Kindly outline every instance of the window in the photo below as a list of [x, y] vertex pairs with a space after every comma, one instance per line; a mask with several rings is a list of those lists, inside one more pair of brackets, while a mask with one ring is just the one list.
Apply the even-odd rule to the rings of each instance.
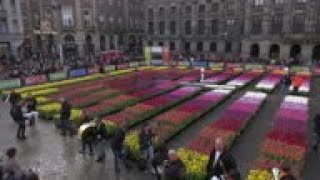
[[170, 33], [171, 35], [175, 35], [176, 33], [176, 22], [175, 21], [171, 21], [170, 24]]
[[148, 25], [148, 34], [153, 35], [154, 33], [154, 23], [153, 22], [149, 22]]
[[159, 33], [160, 35], [164, 35], [165, 33], [165, 22], [164, 21], [160, 21], [159, 24]]
[[235, 9], [234, 6], [234, 2], [228, 2], [226, 5], [226, 9], [229, 11], [231, 11]]
[[254, 5], [256, 6], [260, 6], [264, 5], [264, 0], [254, 0]]
[[0, 10], [4, 10], [4, 7], [3, 0], [0, 0]]
[[218, 11], [219, 9], [219, 4], [217, 3], [213, 3], [212, 6], [212, 11]]
[[210, 52], [216, 52], [217, 50], [217, 46], [215, 42], [211, 42], [210, 45]]
[[262, 30], [262, 20], [261, 16], [253, 16], [252, 18], [252, 22], [251, 26], [252, 25], [251, 29], [251, 33], [255, 35], [261, 34]]
[[175, 44], [176, 46], [175, 42], [170, 42], [170, 51], [174, 51], [176, 48], [176, 47]]
[[73, 11], [71, 6], [63, 6], [62, 9], [62, 22], [64, 27], [72, 27], [74, 23], [73, 22]]
[[282, 14], [278, 14], [272, 17], [271, 32], [273, 34], [277, 34], [282, 32], [283, 22], [283, 16]]
[[188, 6], [185, 7], [185, 13], [187, 14], [191, 14], [192, 12], [192, 7], [188, 5]]
[[5, 18], [1, 18], [0, 21], [0, 34], [4, 34], [8, 32], [8, 28], [7, 19]]
[[298, 14], [294, 16], [293, 21], [293, 32], [296, 33], [303, 33], [305, 30], [305, 16], [302, 14]]
[[198, 6], [198, 13], [205, 13], [205, 5], [202, 4]]
[[19, 27], [18, 20], [17, 21], [16, 19], [12, 21], [13, 28], [13, 32], [16, 33], [20, 32], [19, 31]]
[[225, 52], [228, 53], [232, 51], [232, 43], [230, 42], [226, 42], [225, 45]]
[[280, 4], [284, 4], [284, 0], [274, 0], [275, 2], [275, 4], [280, 5]]
[[191, 22], [192, 21], [188, 20], [186, 21], [185, 22], [185, 34], [187, 35], [191, 35]]
[[212, 20], [211, 23], [211, 31], [212, 35], [217, 35], [218, 33], [218, 20]]
[[197, 45], [197, 50], [198, 52], [202, 52], [203, 50], [203, 42], [198, 42]]
[[158, 44], [159, 46], [163, 46], [164, 43], [160, 41]]
[[105, 43], [106, 41], [105, 36], [101, 35], [103, 36], [100, 36], [100, 50], [102, 51], [106, 50], [105, 47]]
[[190, 42], [185, 42], [184, 46], [185, 52], [190, 52]]
[[85, 10], [84, 13], [84, 27], [91, 27], [92, 25], [91, 15], [90, 14], [88, 10]]
[[297, 3], [306, 3], [308, 1], [306, 0], [297, 0]]
[[198, 20], [198, 33], [199, 35], [203, 35], [205, 32], [205, 21], [203, 20]]
[[153, 9], [148, 9], [148, 16], [149, 18], [153, 18], [154, 16]]
[[165, 14], [164, 8], [162, 7], [160, 7], [159, 10], [159, 14], [160, 16], [164, 16]]
[[176, 12], [176, 8], [177, 7], [174, 6], [170, 7], [170, 12], [171, 14], [175, 14]]
[[10, 0], [10, 4], [12, 12], [15, 13], [16, 11], [16, 0]]

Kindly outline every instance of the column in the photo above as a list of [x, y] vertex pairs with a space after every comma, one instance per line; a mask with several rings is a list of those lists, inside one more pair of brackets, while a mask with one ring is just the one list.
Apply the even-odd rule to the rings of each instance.
[[267, 59], [269, 59], [269, 52], [270, 46], [270, 42], [266, 41], [263, 41], [259, 43], [260, 51], [260, 58]]
[[279, 44], [280, 48], [280, 59], [286, 59], [290, 57], [290, 51], [291, 45], [289, 44]]
[[313, 45], [309, 44], [305, 44], [301, 46], [301, 57], [304, 65], [305, 64], [312, 64], [312, 59], [313, 49]]

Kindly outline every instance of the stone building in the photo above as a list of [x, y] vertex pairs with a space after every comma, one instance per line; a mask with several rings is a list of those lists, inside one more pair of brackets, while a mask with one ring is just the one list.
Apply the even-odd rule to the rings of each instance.
[[242, 45], [242, 56], [260, 57], [266, 59], [285, 59], [290, 57], [296, 59], [300, 59], [309, 64], [311, 59], [320, 59], [320, 1], [316, 0], [247, 0], [245, 6], [245, 24]]
[[281, 59], [291, 57], [307, 61], [313, 58], [320, 59], [320, 1], [316, 0], [173, 0], [147, 0], [146, 7], [146, 43], [150, 45], [156, 45], [167, 46], [173, 51], [202, 55], [213, 54], [225, 57], [268, 59]]
[[8, 57], [11, 55], [18, 55], [19, 53], [19, 49], [23, 42], [24, 37], [23, 34], [23, 23], [21, 9], [21, 0], [0, 0], [0, 57]]
[[[130, 0], [27, 0], [28, 19], [26, 23], [27, 28], [26, 32], [28, 39], [25, 41], [31, 41], [33, 53], [37, 51], [44, 53], [59, 53], [61, 47], [65, 57], [69, 57], [78, 55], [81, 57], [89, 55], [98, 55], [101, 51], [110, 50], [119, 50], [126, 51], [130, 50], [128, 37], [142, 34], [142, 32], [138, 31], [136, 26], [129, 26], [129, 17], [139, 19], [143, 19], [144, 6], [133, 6], [128, 9]], [[140, 0], [135, 0], [142, 4], [144, 3]]]
[[221, 56], [232, 57], [240, 54], [241, 43], [241, 39], [243, 31], [243, 0], [227, 0], [223, 1], [219, 0], [177, 0], [173, 1], [169, 0], [148, 0], [146, 7], [146, 23], [147, 43], [150, 45], [157, 45], [169, 47], [171, 51], [201, 55], [214, 54]]

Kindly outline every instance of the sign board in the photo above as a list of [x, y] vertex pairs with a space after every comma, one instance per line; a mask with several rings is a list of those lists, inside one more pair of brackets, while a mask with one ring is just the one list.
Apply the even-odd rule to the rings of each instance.
[[84, 68], [81, 68], [79, 69], [70, 70], [69, 73], [69, 77], [73, 77], [71, 78], [83, 76], [87, 75], [87, 70]]
[[208, 65], [207, 61], [194, 61], [193, 64], [193, 66], [198, 67], [207, 67]]
[[188, 61], [179, 61], [178, 64], [178, 66], [183, 67], [190, 67], [190, 62]]
[[210, 62], [209, 65], [210, 68], [214, 70], [223, 70], [224, 68], [224, 63], [218, 63]]
[[228, 68], [242, 68], [242, 64], [238, 63], [227, 63], [226, 66]]
[[51, 81], [55, 81], [60, 80], [67, 79], [67, 73], [65, 72], [59, 72], [55, 73], [50, 73], [49, 76], [49, 80]]
[[88, 74], [95, 74], [100, 72], [100, 71], [99, 67], [93, 67], [88, 69]]
[[108, 72], [113, 71], [116, 69], [115, 65], [106, 65], [108, 66], [104, 66], [104, 72]]
[[33, 76], [32, 76], [24, 78], [24, 81], [25, 85], [32, 85], [44, 83], [48, 81], [46, 75], [35, 75]]
[[125, 64], [120, 64], [116, 65], [117, 69], [117, 70], [121, 70], [128, 69], [130, 67], [128, 63], [123, 63]]
[[139, 66], [139, 62], [130, 62], [129, 64], [130, 68], [134, 68]]
[[163, 65], [163, 61], [161, 60], [151, 60], [151, 65], [159, 66]]
[[0, 88], [1, 90], [6, 89], [16, 88], [21, 87], [21, 81], [18, 77], [17, 79], [4, 80], [0, 81]]
[[151, 55], [151, 47], [144, 47], [144, 53], [145, 63], [148, 65], [150, 65], [152, 56]]
[[245, 70], [264, 70], [265, 67], [263, 65], [253, 64], [246, 64], [245, 66]]
[[279, 70], [283, 70], [287, 67], [280, 65], [267, 65], [266, 68], [268, 71]]
[[139, 61], [139, 66], [147, 66], [147, 63], [145, 61], [141, 61], [140, 63]]
[[162, 58], [164, 65], [170, 65], [170, 59], [171, 59], [170, 55], [170, 51], [168, 47], [163, 47], [162, 50]]

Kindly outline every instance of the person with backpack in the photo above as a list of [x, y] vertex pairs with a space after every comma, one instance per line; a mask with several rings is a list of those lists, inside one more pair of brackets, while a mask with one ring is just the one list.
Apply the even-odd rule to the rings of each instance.
[[22, 107], [24, 102], [21, 100], [15, 104], [14, 105], [11, 109], [10, 113], [14, 121], [18, 124], [17, 134], [16, 138], [20, 140], [24, 140], [26, 139], [25, 132], [26, 127], [25, 122], [25, 118], [23, 114]]
[[61, 105], [60, 117], [61, 119], [61, 134], [62, 136], [66, 136], [66, 131], [69, 131], [71, 137], [72, 134], [70, 126], [71, 126], [70, 123], [71, 110], [72, 108], [70, 103], [63, 98], [60, 99]]

